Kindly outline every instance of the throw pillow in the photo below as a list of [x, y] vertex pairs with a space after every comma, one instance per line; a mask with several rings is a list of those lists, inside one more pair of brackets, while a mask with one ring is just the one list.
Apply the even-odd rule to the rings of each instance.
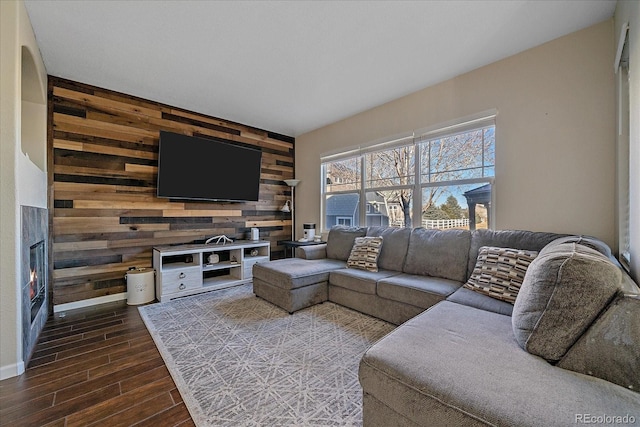
[[475, 268], [464, 287], [488, 296], [514, 304], [529, 265], [537, 256], [539, 252], [514, 249], [483, 246], [479, 250]]
[[517, 342], [526, 351], [552, 362], [560, 360], [589, 327], [621, 289], [621, 269], [598, 251], [576, 243], [564, 243], [544, 250], [530, 265], [512, 313], [512, 327]]
[[382, 247], [383, 239], [382, 237], [359, 237], [356, 238], [347, 262], [347, 267], [360, 269], [368, 271], [377, 272], [378, 270], [377, 261]]

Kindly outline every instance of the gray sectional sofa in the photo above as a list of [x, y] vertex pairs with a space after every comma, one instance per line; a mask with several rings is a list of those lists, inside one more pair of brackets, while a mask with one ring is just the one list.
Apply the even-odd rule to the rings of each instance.
[[[291, 313], [317, 303], [331, 301], [400, 326], [369, 349], [361, 359], [359, 376], [363, 391], [363, 417], [365, 426], [511, 425], [526, 426], [584, 424], [591, 423], [640, 425], [640, 299], [637, 286], [620, 268], [606, 244], [594, 238], [524, 231], [398, 229], [381, 227], [357, 228], [333, 227], [325, 245], [298, 247], [298, 257], [253, 265], [254, 293]], [[479, 293], [464, 285], [477, 271], [478, 254], [487, 247], [506, 248], [538, 252], [526, 271], [514, 304]], [[377, 262], [378, 272], [346, 267], [356, 237], [383, 237]]]

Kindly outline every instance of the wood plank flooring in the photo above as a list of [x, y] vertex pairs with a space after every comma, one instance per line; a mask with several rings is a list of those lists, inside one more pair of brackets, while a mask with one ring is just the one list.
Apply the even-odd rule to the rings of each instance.
[[110, 426], [195, 426], [175, 385], [138, 312], [137, 307], [127, 306], [124, 301], [65, 312], [62, 318], [57, 314], [49, 319], [40, 337], [29, 366], [23, 375], [0, 381], [0, 426], [87, 426], [91, 425]]

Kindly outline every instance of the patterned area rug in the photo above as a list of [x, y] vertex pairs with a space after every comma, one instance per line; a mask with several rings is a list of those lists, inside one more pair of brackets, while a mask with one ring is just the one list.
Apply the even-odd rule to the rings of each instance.
[[142, 307], [140, 312], [196, 424], [202, 426], [354, 426], [362, 424], [362, 392], [357, 376], [359, 360], [369, 346], [393, 329], [393, 325], [328, 302], [299, 311], [292, 315], [253, 295], [250, 284]]

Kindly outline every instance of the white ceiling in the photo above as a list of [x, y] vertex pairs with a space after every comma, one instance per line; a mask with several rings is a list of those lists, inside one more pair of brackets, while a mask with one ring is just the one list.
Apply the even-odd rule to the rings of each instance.
[[24, 0], [48, 73], [283, 134], [296, 136], [599, 22], [613, 16], [616, 1], [514, 1], [299, 1], [108, 1]]

